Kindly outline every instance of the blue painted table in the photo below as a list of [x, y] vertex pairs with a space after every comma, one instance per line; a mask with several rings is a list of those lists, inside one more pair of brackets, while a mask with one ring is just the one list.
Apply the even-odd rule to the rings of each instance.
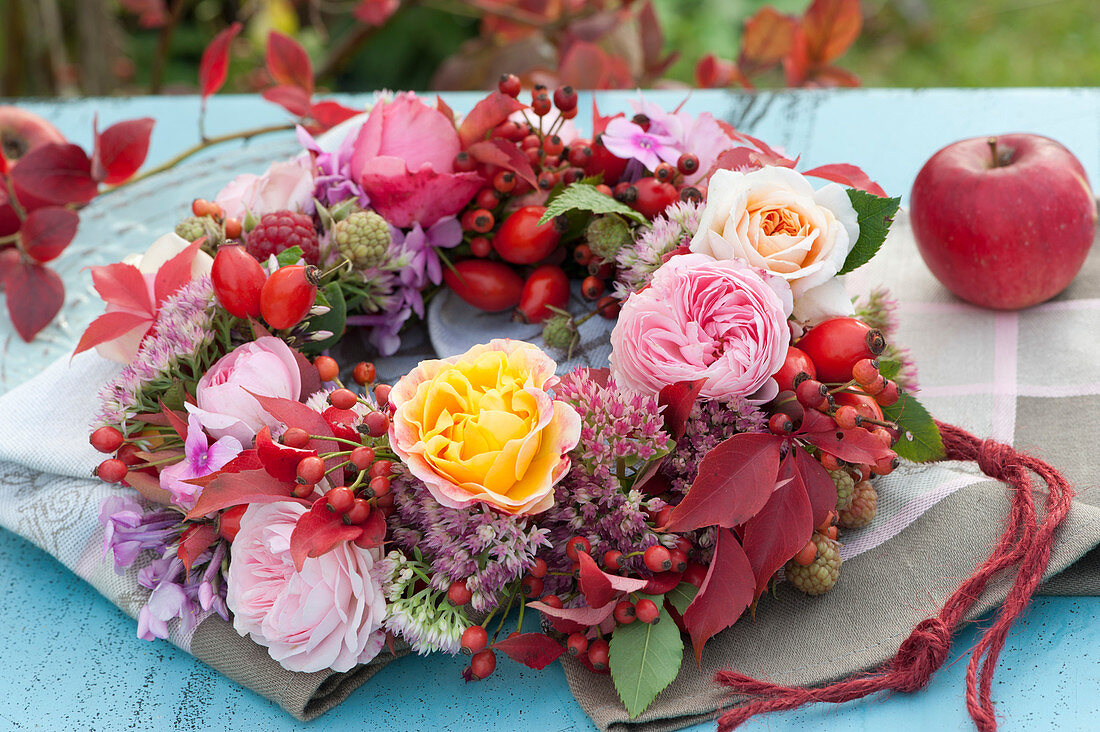
[[[0, 531], [0, 635], [0, 729], [181, 729], [280, 730], [304, 727], [275, 705], [233, 683], [164, 642], [148, 643], [135, 638], [135, 623], [46, 554], [11, 533]], [[889, 191], [906, 193], [920, 165], [938, 148], [961, 137], [1016, 131], [1040, 132], [1060, 140], [1079, 156], [1094, 183], [1100, 180], [1100, 90], [859, 90], [746, 96], [694, 92], [687, 104], [689, 111], [711, 110], [746, 130], [803, 157], [806, 166], [842, 161], [860, 164]], [[559, 666], [538, 673], [504, 662], [489, 680], [468, 686], [460, 680], [461, 659], [407, 657], [391, 665], [334, 710], [308, 725], [314, 729], [495, 729], [586, 730], [594, 727], [574, 702]], [[1014, 629], [1000, 663], [993, 694], [1005, 729], [1095, 729], [1100, 703], [1100, 598], [1039, 598]], [[748, 723], [745, 729], [969, 729], [963, 697], [966, 661], [954, 662], [976, 643], [977, 633], [969, 627], [954, 640], [952, 658], [924, 693], [774, 715]], [[157, 121], [148, 163], [163, 161], [196, 141], [197, 99], [189, 97], [23, 103], [53, 121], [70, 139], [90, 148], [92, 114], [99, 113], [101, 128], [120, 119], [152, 115]], [[52, 344], [22, 345], [0, 324], [0, 393], [17, 384], [46, 356], [72, 347], [72, 333], [61, 333]], [[211, 135], [283, 120], [279, 110], [257, 98], [221, 97], [211, 100], [208, 128]], [[633, 95], [613, 92], [600, 97], [601, 111], [620, 110]], [[679, 102], [682, 95], [669, 92], [648, 95], [669, 107]], [[73, 266], [66, 276], [70, 290], [87, 287]], [[468, 108], [473, 97], [455, 94], [447, 98], [458, 110]], [[177, 190], [180, 204], [212, 190]]]

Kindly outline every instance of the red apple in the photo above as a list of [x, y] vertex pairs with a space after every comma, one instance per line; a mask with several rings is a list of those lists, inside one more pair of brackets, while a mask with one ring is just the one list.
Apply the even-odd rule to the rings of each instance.
[[958, 297], [980, 306], [998, 309], [1019, 309], [1042, 302], [1061, 292], [1080, 270], [1092, 245], [1097, 223], [1097, 205], [1082, 165], [1063, 145], [1049, 138], [1031, 134], [1008, 134], [990, 138], [974, 138], [953, 143], [933, 155], [916, 177], [910, 199], [912, 228], [922, 257], [936, 278]]
[[7, 160], [9, 167], [18, 159], [31, 150], [48, 143], [63, 143], [67, 140], [54, 126], [41, 117], [21, 108], [12, 106], [0, 105], [0, 154]]

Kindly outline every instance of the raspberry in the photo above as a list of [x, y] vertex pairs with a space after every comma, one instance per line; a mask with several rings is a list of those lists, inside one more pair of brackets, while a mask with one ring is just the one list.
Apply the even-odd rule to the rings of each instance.
[[869, 481], [861, 481], [854, 486], [850, 508], [839, 511], [838, 525], [843, 528], [848, 529], [860, 528], [870, 523], [876, 515], [877, 509], [877, 491]]
[[824, 535], [814, 532], [812, 539], [817, 548], [817, 555], [813, 562], [806, 566], [800, 565], [792, 559], [784, 567], [786, 577], [796, 588], [808, 595], [822, 595], [834, 586], [837, 580], [842, 562], [839, 551], [840, 544]]
[[616, 215], [606, 215], [594, 219], [588, 226], [585, 234], [587, 243], [593, 253], [604, 260], [611, 261], [623, 246], [630, 244], [633, 240], [629, 227], [623, 219]]
[[855, 481], [851, 474], [842, 469], [828, 471], [836, 486], [837, 492], [837, 504], [836, 509], [838, 512], [848, 510], [852, 503]]
[[553, 316], [546, 321], [542, 333], [542, 338], [547, 346], [566, 352], [571, 352], [579, 343], [579, 337], [573, 319], [565, 315], [559, 314]]
[[351, 214], [345, 219], [335, 224], [332, 230], [332, 241], [341, 255], [346, 258], [358, 269], [367, 269], [379, 266], [386, 260], [391, 242], [391, 233], [388, 225], [382, 217], [373, 211], [360, 211]]
[[319, 250], [318, 237], [314, 227], [312, 218], [308, 215], [285, 210], [263, 215], [255, 227], [249, 233], [246, 242], [246, 251], [262, 262], [272, 255], [276, 255], [289, 248], [297, 246], [302, 250], [305, 261], [311, 264], [317, 264], [319, 260]]

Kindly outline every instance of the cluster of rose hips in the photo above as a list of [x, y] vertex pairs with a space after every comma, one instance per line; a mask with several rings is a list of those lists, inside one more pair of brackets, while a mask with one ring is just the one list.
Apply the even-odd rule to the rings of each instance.
[[[454, 270], [446, 274], [447, 285], [469, 303], [490, 313], [515, 308], [517, 317], [539, 324], [567, 306], [570, 293], [570, 271], [580, 280], [583, 297], [596, 302], [596, 313], [613, 319], [618, 314], [618, 302], [605, 291], [614, 274], [614, 261], [596, 256], [582, 238], [563, 242], [569, 223], [562, 217], [539, 224], [547, 208], [541, 205], [523, 205], [523, 197], [537, 190], [545, 193], [584, 179], [598, 177], [602, 182], [596, 187], [652, 219], [677, 200], [701, 200], [706, 192], [684, 184], [684, 177], [698, 171], [699, 161], [694, 155], [684, 154], [675, 167], [663, 162], [657, 170], [632, 182], [619, 182], [628, 162], [611, 154], [600, 140], [575, 140], [566, 145], [557, 133], [564, 121], [577, 116], [577, 93], [566, 85], [551, 92], [543, 86], [535, 86], [525, 121], [506, 120], [493, 129], [489, 138], [514, 147], [532, 166], [536, 186], [512, 170], [476, 160], [468, 151], [459, 152], [454, 163], [458, 171], [478, 171], [486, 183], [460, 218], [472, 258], [457, 262]], [[521, 89], [518, 77], [506, 73], [497, 86], [502, 93], [518, 98]], [[650, 123], [642, 114], [633, 119], [645, 128]], [[557, 107], [557, 118], [545, 125], [546, 116]]]
[[217, 249], [211, 273], [214, 293], [218, 301], [230, 314], [240, 318], [262, 318], [273, 328], [282, 330], [292, 328], [304, 320], [316, 304], [317, 289], [323, 277], [321, 270], [314, 265], [291, 265], [279, 268], [270, 274], [266, 274], [260, 262], [241, 245], [225, 244]]
[[[897, 425], [885, 419], [882, 407], [894, 405], [900, 397], [898, 384], [882, 376], [876, 359], [887, 346], [882, 333], [855, 318], [841, 317], [824, 321], [807, 332], [795, 345], [789, 346], [784, 365], [775, 376], [781, 393], [775, 401], [776, 410], [769, 420], [769, 429], [776, 434], [788, 434], [796, 428], [795, 417], [783, 410], [784, 405], [796, 401], [803, 409], [813, 409], [831, 418], [841, 430], [861, 428], [880, 439], [885, 448], [891, 448], [900, 436]], [[847, 465], [826, 451], [818, 454], [822, 465], [829, 470], [849, 468], [859, 473], [863, 481], [873, 475], [887, 475], [897, 467], [899, 460], [891, 449], [872, 465]]]

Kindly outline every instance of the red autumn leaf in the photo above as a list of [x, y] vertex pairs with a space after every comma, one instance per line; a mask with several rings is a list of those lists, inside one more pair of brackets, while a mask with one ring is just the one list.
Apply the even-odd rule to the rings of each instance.
[[159, 401], [161, 411], [167, 422], [182, 440], [186, 443], [188, 432], [188, 425], [186, 420], [181, 418], [177, 413], [171, 410], [161, 401]]
[[61, 206], [48, 206], [33, 210], [27, 216], [19, 232], [24, 252], [33, 259], [39, 262], [46, 262], [56, 258], [71, 242], [75, 236], [80, 219], [76, 212]]
[[158, 478], [140, 471], [130, 470], [126, 475], [123, 482], [131, 487], [147, 500], [159, 505], [174, 506], [172, 494], [161, 487]]
[[802, 483], [806, 491], [811, 506], [812, 516], [812, 525], [816, 527], [822, 524], [830, 511], [835, 510], [837, 501], [837, 486], [821, 463], [800, 447], [792, 445], [792, 450], [781, 465], [780, 479], [788, 476], [784, 468], [793, 453], [794, 461], [791, 465], [790, 476], [793, 481]]
[[436, 103], [437, 110], [449, 120], [455, 120], [455, 115], [453, 109], [439, 96], [437, 94]]
[[155, 313], [154, 303], [150, 300], [145, 280], [138, 268], [129, 264], [115, 263], [110, 265], [90, 267], [93, 284], [97, 292], [104, 301], [124, 309], [143, 312], [151, 319]]
[[269, 427], [265, 425], [257, 434], [255, 440], [257, 456], [267, 473], [277, 480], [287, 482], [295, 482], [297, 475], [297, 467], [300, 461], [307, 457], [317, 457], [317, 452], [313, 450], [298, 448], [278, 443], [272, 439]]
[[250, 448], [240, 453], [218, 471], [201, 477], [188, 480], [189, 484], [195, 485], [203, 488], [218, 479], [221, 475], [249, 471], [262, 470], [263, 468], [255, 449]]
[[48, 267], [34, 263], [26, 262], [20, 264], [6, 276], [5, 282], [7, 306], [11, 320], [18, 334], [25, 342], [29, 342], [47, 325], [51, 322], [64, 303], [64, 284], [60, 277]]
[[464, 149], [482, 139], [495, 127], [515, 112], [526, 107], [514, 98], [498, 91], [494, 91], [486, 97], [479, 101], [465, 118], [457, 131]]
[[228, 72], [230, 44], [240, 31], [242, 27], [241, 23], [235, 22], [230, 26], [218, 33], [205, 49], [201, 58], [199, 72], [199, 82], [201, 94], [204, 102], [207, 97], [217, 92], [224, 84], [227, 78]]
[[527, 607], [538, 610], [549, 619], [552, 625], [561, 632], [570, 633], [600, 624], [611, 615], [617, 602], [613, 600], [604, 606], [596, 608], [589, 607], [575, 608], [555, 608], [539, 601], [527, 602]]
[[788, 87], [799, 87], [804, 84], [808, 76], [811, 65], [809, 54], [808, 40], [801, 24], [796, 29], [792, 42], [791, 51], [783, 58], [783, 66], [786, 83]]
[[319, 557], [343, 543], [357, 539], [363, 532], [362, 527], [355, 525], [347, 525], [343, 523], [341, 515], [329, 510], [325, 498], [320, 498], [315, 501], [311, 509], [299, 517], [290, 538], [290, 554], [297, 570], [301, 572], [305, 559]]
[[337, 102], [329, 100], [316, 103], [310, 107], [309, 114], [318, 124], [321, 131], [327, 130], [361, 113], [362, 110], [358, 110], [347, 107]]
[[709, 451], [700, 462], [698, 473], [687, 495], [673, 510], [666, 531], [682, 532], [713, 525], [731, 527], [741, 524], [757, 513], [767, 501], [775, 485], [778, 471], [780, 450], [783, 440], [774, 435], [741, 433], [734, 435]]
[[301, 389], [300, 393], [306, 395], [313, 394], [322, 389], [322, 384], [318, 370], [306, 356], [296, 349], [292, 349], [293, 355], [298, 366], [300, 378]]
[[858, 0], [813, 0], [802, 19], [802, 27], [806, 37], [808, 58], [815, 65], [824, 65], [842, 56], [858, 37], [862, 26], [862, 14]]
[[792, 45], [797, 22], [793, 17], [780, 12], [771, 6], [767, 6], [745, 21], [738, 66], [746, 73], [752, 73], [775, 66], [789, 53]]
[[[304, 429], [311, 435], [322, 435], [328, 437], [333, 435], [331, 428], [321, 415], [303, 403], [286, 398], [266, 396], [249, 392], [266, 411], [288, 427], [298, 427]], [[319, 453], [330, 452], [342, 449], [338, 444], [330, 440], [312, 439], [306, 446], [309, 450], [313, 450]]]
[[218, 532], [212, 524], [197, 524], [189, 527], [183, 532], [177, 551], [178, 558], [183, 561], [185, 569], [189, 572], [195, 560], [218, 538]]
[[362, 23], [371, 26], [381, 26], [400, 8], [400, 0], [361, 0], [353, 11], [353, 16]]
[[839, 428], [832, 419], [812, 409], [806, 409], [799, 429], [792, 433], [792, 437], [798, 437], [841, 460], [857, 464], [871, 464], [892, 454], [892, 450], [884, 445], [878, 438], [862, 428], [844, 429]]
[[578, 555], [579, 571], [579, 588], [587, 603], [591, 607], [602, 607], [612, 600], [616, 594], [605, 574], [598, 567], [590, 555], [581, 551]]
[[185, 518], [196, 519], [226, 508], [245, 503], [260, 503], [287, 500], [298, 500], [291, 495], [296, 484], [279, 482], [271, 477], [263, 469], [228, 473], [219, 470], [214, 479], [206, 483], [194, 506]]
[[205, 239], [201, 237], [163, 264], [157, 271], [154, 281], [154, 290], [157, 309], [169, 297], [173, 295], [182, 287], [190, 282], [193, 261]]
[[476, 142], [468, 148], [468, 153], [476, 160], [480, 162], [495, 165], [514, 172], [523, 180], [537, 188], [537, 180], [529, 159], [515, 144], [511, 144], [499, 139], [492, 139], [487, 141]]
[[91, 322], [82, 335], [74, 351], [74, 355], [88, 350], [96, 346], [116, 339], [136, 328], [144, 324], [151, 325], [152, 320], [149, 316], [122, 311], [115, 311], [102, 314]]
[[296, 87], [304, 92], [307, 99], [313, 94], [313, 71], [312, 64], [307, 52], [295, 39], [275, 31], [270, 31], [268, 35], [265, 56], [265, 64], [269, 73], [278, 85]]
[[817, 177], [870, 193], [877, 196], [885, 197], [886, 193], [879, 184], [872, 180], [861, 168], [850, 164], [839, 163], [820, 166], [804, 172], [803, 175]]
[[11, 170], [11, 180], [20, 198], [27, 196], [39, 199], [50, 204], [86, 203], [96, 196], [98, 189], [97, 184], [91, 175], [91, 162], [84, 150], [76, 145], [65, 143], [50, 143], [34, 149], [22, 156]]
[[536, 670], [541, 670], [564, 654], [566, 648], [543, 633], [524, 633], [516, 636], [510, 636], [493, 644], [492, 648], [505, 654], [513, 660]]
[[[363, 531], [357, 542], [357, 546], [364, 548], [369, 548], [382, 545], [384, 541], [387, 528], [385, 516], [381, 510], [373, 510], [361, 527]], [[364, 546], [365, 542], [369, 542], [369, 546]]]
[[620, 112], [610, 116], [604, 116], [600, 114], [596, 99], [596, 95], [593, 95], [592, 102], [592, 119], [593, 131], [592, 133], [593, 139], [604, 132], [609, 121], [617, 117], [625, 117], [625, 114]]
[[311, 112], [310, 95], [307, 91], [296, 86], [280, 85], [262, 91], [263, 98], [281, 106], [296, 117], [305, 117]]
[[731, 61], [717, 57], [713, 54], [707, 54], [697, 62], [694, 73], [696, 86], [702, 88], [723, 88], [731, 85], [735, 82], [745, 88], [753, 88], [752, 84], [740, 69]]
[[753, 600], [756, 581], [750, 562], [743, 548], [731, 531], [719, 528], [713, 557], [704, 581], [695, 597], [683, 614], [683, 619], [693, 643], [697, 663], [701, 663], [701, 656], [704, 645], [712, 636], [733, 624]]
[[148, 117], [119, 122], [96, 134], [92, 162], [92, 174], [94, 179], [112, 185], [119, 183], [128, 179], [142, 166], [147, 156], [152, 131], [155, 120]]
[[[753, 517], [746, 522], [743, 535], [744, 549], [754, 573], [756, 580], [754, 599], [763, 593], [772, 575], [802, 548], [811, 537], [815, 525], [812, 519], [812, 508], [804, 485], [798, 478], [784, 481], [771, 495], [764, 507]], [[790, 452], [781, 465], [779, 479], [790, 478], [796, 473]]]
[[558, 74], [561, 83], [582, 89], [603, 89], [616, 87], [615, 82], [620, 70], [614, 67], [617, 60], [597, 45], [589, 41], [580, 40], [571, 44], [562, 57], [559, 65]]
[[680, 582], [682, 576], [682, 572], [672, 571], [658, 573], [648, 580], [641, 591], [646, 594], [651, 595], [662, 595], [668, 592], [677, 586]]
[[831, 65], [814, 68], [811, 74], [808, 85], [831, 88], [840, 87], [855, 88], [861, 85], [860, 77], [852, 72], [836, 66]]
[[700, 379], [693, 382], [686, 381], [664, 386], [659, 393], [659, 405], [663, 408], [664, 428], [677, 441], [683, 436], [687, 421], [704, 384], [705, 380]]

